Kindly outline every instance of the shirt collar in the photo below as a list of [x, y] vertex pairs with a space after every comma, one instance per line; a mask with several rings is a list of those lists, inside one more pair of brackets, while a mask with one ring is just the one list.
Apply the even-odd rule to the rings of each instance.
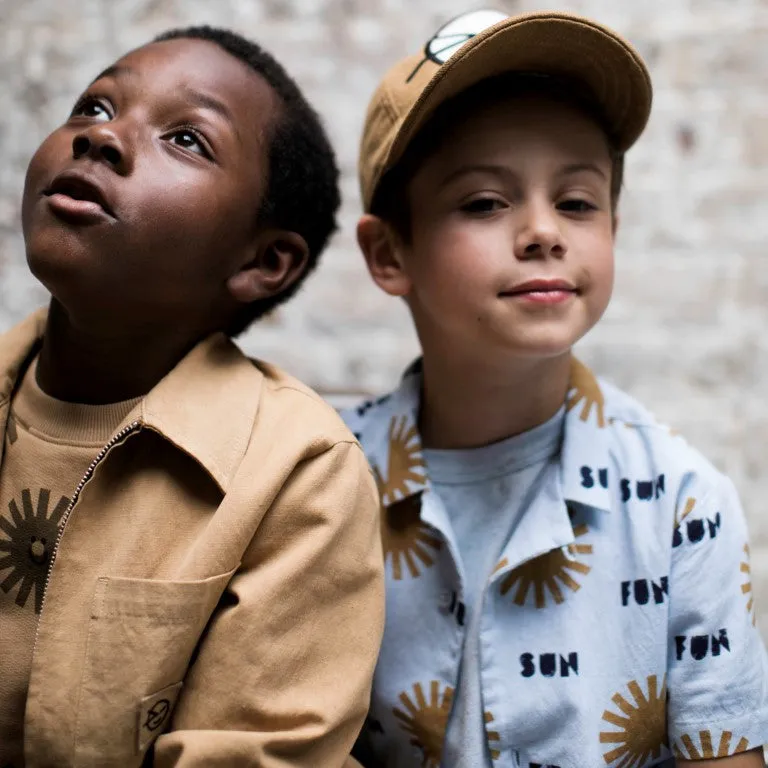
[[[421, 367], [418, 361], [407, 369], [397, 390], [389, 397], [379, 401], [363, 413], [364, 428], [360, 430], [361, 440], [372, 464], [384, 507], [421, 492], [429, 488], [429, 479], [423, 455], [418, 427], [418, 413], [422, 380]], [[589, 368], [573, 357], [571, 365], [569, 386], [565, 404], [566, 412], [561, 460], [563, 495], [565, 500], [607, 511], [611, 509], [608, 476], [610, 461], [609, 423], [604, 395], [598, 381]]]
[[[222, 491], [226, 491], [247, 449], [261, 398], [264, 376], [258, 367], [242, 353], [236, 345], [221, 333], [216, 333], [196, 345], [146, 396], [141, 403], [139, 421], [145, 426], [153, 429], [192, 457], [206, 470]], [[9, 404], [20, 375], [39, 347], [46, 323], [47, 311], [42, 309], [0, 337], [0, 461], [2, 456]]]

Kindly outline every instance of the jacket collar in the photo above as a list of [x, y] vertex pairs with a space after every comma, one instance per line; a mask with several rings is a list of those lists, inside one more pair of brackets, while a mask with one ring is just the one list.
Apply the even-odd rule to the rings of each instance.
[[[142, 425], [154, 430], [196, 460], [208, 473], [222, 491], [226, 492], [247, 448], [256, 417], [263, 383], [263, 374], [239, 349], [234, 343], [222, 334], [214, 334], [198, 344], [150, 391], [141, 403], [139, 420]], [[37, 312], [0, 338], [0, 461], [8, 415], [2, 411], [10, 400], [20, 373], [41, 342], [47, 315], [45, 309]]]
[[177, 365], [174, 369], [151, 390], [142, 403], [141, 421], [197, 460], [207, 471], [223, 492], [227, 490], [246, 452], [257, 415], [264, 378], [260, 371], [225, 334], [217, 333], [200, 342]]
[[[426, 490], [430, 483], [423, 457], [417, 417], [421, 393], [421, 369], [417, 362], [406, 371], [399, 387], [391, 396], [372, 405], [369, 413], [362, 412], [361, 441], [372, 464], [384, 505], [389, 506], [398, 501]], [[611, 465], [609, 430], [610, 420], [607, 415], [604, 395], [594, 374], [574, 357], [571, 364], [569, 387], [565, 404], [566, 412], [561, 460], [563, 496], [566, 501], [609, 511], [611, 507], [611, 495], [608, 488], [608, 469]]]

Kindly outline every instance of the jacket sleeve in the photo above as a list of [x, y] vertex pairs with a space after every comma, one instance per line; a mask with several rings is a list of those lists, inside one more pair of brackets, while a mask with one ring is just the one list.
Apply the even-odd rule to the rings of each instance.
[[348, 757], [367, 713], [373, 673], [383, 631], [384, 609], [383, 562], [379, 531], [379, 502], [372, 476], [358, 443], [344, 441], [297, 465], [264, 517], [200, 645], [185, 681], [169, 732], [156, 741], [153, 764], [162, 768], [294, 767], [329, 768], [356, 765]]

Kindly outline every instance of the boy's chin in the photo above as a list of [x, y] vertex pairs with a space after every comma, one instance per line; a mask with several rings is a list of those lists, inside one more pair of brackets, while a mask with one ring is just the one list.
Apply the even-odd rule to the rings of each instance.
[[111, 292], [104, 286], [98, 287], [96, 278], [99, 272], [98, 265], [92, 254], [85, 250], [63, 247], [61, 243], [58, 247], [27, 247], [26, 256], [29, 269], [32, 274], [63, 307], [84, 307], [91, 303], [92, 298], [99, 297], [102, 301]]
[[515, 346], [510, 352], [510, 357], [514, 357], [521, 360], [536, 361], [543, 361], [560, 358], [566, 355], [570, 354], [575, 342], [571, 343], [564, 341], [552, 341], [533, 344], [524, 344]]
[[71, 283], [84, 274], [93, 269], [93, 263], [89, 263], [88, 254], [81, 251], [60, 247], [28, 247], [26, 253], [27, 264], [33, 276], [43, 284], [52, 294], [56, 295], [57, 289]]
[[562, 333], [550, 334], [538, 336], [528, 336], [521, 338], [509, 339], [505, 345], [503, 353], [511, 361], [516, 360], [533, 362], [557, 359], [570, 354], [574, 345], [585, 334], [577, 332], [566, 332]]
[[527, 357], [544, 359], [559, 357], [569, 353], [577, 342], [581, 340], [594, 326], [599, 318], [590, 315], [584, 312], [578, 312], [551, 322], [533, 323], [529, 327], [517, 329], [521, 333], [515, 333], [510, 344], [518, 354]]

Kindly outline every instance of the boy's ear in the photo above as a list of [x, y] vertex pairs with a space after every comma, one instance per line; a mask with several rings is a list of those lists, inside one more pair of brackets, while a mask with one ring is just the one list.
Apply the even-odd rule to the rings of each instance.
[[368, 269], [373, 279], [380, 288], [392, 296], [404, 297], [410, 292], [411, 282], [403, 266], [401, 242], [389, 225], [379, 217], [366, 213], [359, 221], [357, 227], [357, 240], [365, 258]]
[[237, 272], [228, 279], [227, 286], [230, 293], [238, 302], [247, 303], [273, 296], [283, 292], [298, 280], [306, 270], [309, 258], [309, 247], [302, 236], [294, 232], [279, 230], [270, 230], [263, 233], [256, 245], [256, 254], [252, 259], [241, 266]]

